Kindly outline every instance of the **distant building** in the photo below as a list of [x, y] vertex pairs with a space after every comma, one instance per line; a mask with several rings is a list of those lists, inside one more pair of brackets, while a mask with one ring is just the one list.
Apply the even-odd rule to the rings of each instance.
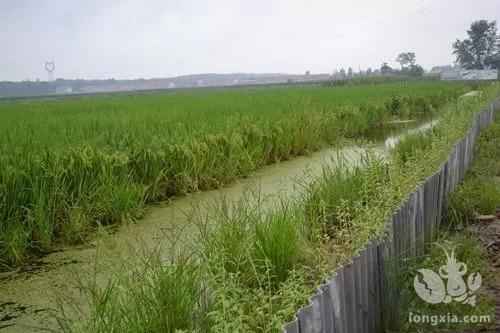
[[453, 69], [445, 70], [439, 73], [440, 75], [441, 80], [461, 80], [461, 69], [459, 68], [451, 68]]
[[454, 69], [443, 71], [441, 74], [441, 80], [469, 80], [473, 81], [484, 80], [499, 80], [499, 71], [495, 69], [493, 70], [467, 70], [459, 68], [452, 68]]
[[[456, 68], [451, 65], [445, 65], [443, 66], [437, 66], [433, 67], [429, 73], [429, 74], [434, 75], [439, 75], [443, 73], [443, 72], [452, 71]], [[457, 69], [460, 69], [458, 66]]]
[[70, 86], [57, 86], [56, 89], [56, 94], [69, 94], [73, 92], [73, 88]]

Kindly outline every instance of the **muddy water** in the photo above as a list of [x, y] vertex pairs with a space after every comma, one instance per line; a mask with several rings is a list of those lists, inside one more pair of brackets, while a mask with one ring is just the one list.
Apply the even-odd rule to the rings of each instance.
[[184, 245], [186, 250], [193, 247], [196, 241], [192, 237], [197, 226], [192, 224], [191, 212], [204, 213], [218, 199], [223, 197], [232, 201], [249, 199], [249, 193], [257, 193], [264, 205], [271, 207], [278, 202], [277, 198], [293, 199], [301, 193], [301, 189], [321, 173], [324, 166], [337, 164], [341, 155], [347, 163], [353, 164], [359, 161], [369, 148], [377, 154], [382, 155], [399, 140], [403, 133], [426, 130], [432, 126], [431, 121], [422, 125], [412, 124], [413, 128], [395, 128], [385, 135], [386, 139], [370, 145], [356, 146], [340, 149], [327, 149], [302, 157], [268, 166], [254, 173], [250, 177], [238, 181], [222, 189], [192, 194], [172, 201], [166, 204], [149, 207], [144, 217], [139, 223], [124, 225], [111, 235], [102, 235], [86, 246], [69, 248], [49, 255], [32, 264], [17, 271], [0, 275], [0, 333], [15, 332], [39, 332], [41, 327], [56, 327], [53, 315], [57, 297], [72, 297], [79, 301], [78, 287], [74, 285], [74, 281], [98, 271], [102, 280], [115, 270], [121, 269], [115, 265], [122, 262], [132, 262], [137, 255], [137, 251], [150, 251], [161, 242], [163, 254], [168, 255], [172, 245]]

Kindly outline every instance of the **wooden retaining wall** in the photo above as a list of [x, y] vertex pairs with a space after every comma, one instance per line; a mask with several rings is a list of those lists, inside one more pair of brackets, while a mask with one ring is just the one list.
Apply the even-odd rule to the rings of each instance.
[[391, 322], [398, 317], [397, 308], [390, 311], [382, 311], [387, 304], [396, 304], [400, 292], [396, 286], [391, 286], [391, 279], [387, 278], [388, 272], [400, 267], [401, 260], [423, 254], [426, 245], [435, 238], [446, 206], [447, 197], [463, 178], [473, 159], [473, 149], [481, 130], [492, 123], [495, 111], [500, 109], [500, 100], [497, 100], [488, 107], [475, 115], [471, 127], [465, 137], [456, 144], [448, 158], [434, 174], [429, 177], [404, 201], [400, 207], [386, 223], [385, 228], [386, 232], [383, 238], [372, 241], [353, 258], [351, 262], [338, 269], [331, 277], [321, 285], [310, 299], [310, 303], [297, 312], [295, 320], [285, 325], [283, 329], [283, 333], [369, 333], [380, 332], [383, 328], [383, 322]]

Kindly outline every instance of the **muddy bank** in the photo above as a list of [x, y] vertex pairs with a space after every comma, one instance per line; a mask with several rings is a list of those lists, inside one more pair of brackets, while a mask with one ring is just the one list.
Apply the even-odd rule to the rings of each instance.
[[[145, 217], [139, 223], [124, 225], [111, 235], [96, 235], [95, 240], [84, 246], [65, 249], [48, 255], [17, 271], [0, 275], [0, 332], [37, 332], [39, 328], [56, 327], [53, 316], [57, 298], [73, 297], [78, 300], [79, 292], [78, 285], [73, 284], [79, 279], [99, 272], [99, 278], [103, 279], [114, 271], [121, 269], [120, 265], [124, 262], [131, 263], [137, 258], [137, 252], [151, 251], [161, 244], [162, 255], [168, 256], [173, 244], [184, 246], [188, 252], [196, 245], [194, 234], [196, 226], [191, 223], [193, 211], [199, 214], [208, 213], [209, 207], [217, 200], [224, 197], [233, 201], [251, 198], [248, 193], [256, 193], [266, 206], [271, 207], [278, 202], [277, 197], [292, 200], [301, 193], [301, 188], [320, 174], [324, 165], [335, 165], [341, 156], [350, 164], [358, 163], [368, 149], [382, 155], [399, 140], [401, 129], [386, 133], [387, 140], [360, 147], [351, 147], [340, 149], [327, 149], [302, 157], [268, 166], [254, 173], [250, 177], [238, 181], [222, 189], [192, 194], [169, 202], [149, 207]], [[430, 122], [411, 129], [419, 131], [430, 128]]]

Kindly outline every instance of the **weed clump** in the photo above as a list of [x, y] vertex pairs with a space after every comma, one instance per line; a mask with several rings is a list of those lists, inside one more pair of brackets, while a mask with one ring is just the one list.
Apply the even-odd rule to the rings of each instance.
[[480, 137], [474, 152], [475, 158], [471, 168], [466, 175], [464, 182], [450, 195], [447, 214], [447, 222], [453, 227], [463, 227], [463, 225], [474, 221], [476, 215], [486, 215], [495, 214], [498, 207], [500, 207], [500, 183], [499, 179], [500, 171], [500, 165], [498, 157], [500, 154], [500, 125], [498, 121], [489, 128], [484, 130]]
[[324, 276], [324, 264], [320, 262], [318, 245], [311, 242], [304, 237], [303, 214], [300, 210], [284, 205], [270, 211], [262, 210], [260, 204], [249, 204], [250, 200], [242, 200], [233, 204], [228, 204], [226, 200], [217, 206], [215, 216], [211, 217], [217, 221], [216, 225], [207, 232], [206, 228], [201, 228], [202, 257], [209, 273], [209, 282], [213, 303], [213, 311], [209, 314], [213, 332], [225, 331], [238, 332], [275, 332], [280, 330], [283, 323], [292, 318], [298, 306], [305, 302], [316, 282]]
[[387, 174], [387, 165], [381, 160], [367, 156], [361, 164], [353, 167], [346, 166], [342, 163], [332, 168], [325, 168], [322, 175], [313, 185], [309, 187], [305, 201], [306, 218], [310, 229], [314, 230], [320, 226], [322, 234], [330, 237], [335, 237], [338, 232], [352, 228], [354, 219], [359, 215], [359, 212], [366, 208], [369, 202], [375, 199], [378, 195], [379, 186], [382, 184]]
[[[188, 259], [179, 258], [171, 262], [162, 262], [160, 258], [154, 255], [147, 258], [143, 263], [139, 264], [130, 272], [118, 272], [104, 285], [100, 285], [98, 279], [83, 280], [81, 289], [86, 295], [88, 304], [83, 313], [71, 314], [63, 312], [68, 316], [59, 318], [58, 322], [62, 331], [67, 333], [90, 332], [104, 333], [113, 332], [141, 333], [152, 332], [209, 332], [209, 325], [208, 314], [210, 310], [210, 301], [202, 275], [201, 266]], [[88, 316], [87, 321], [81, 321], [80, 315]]]

